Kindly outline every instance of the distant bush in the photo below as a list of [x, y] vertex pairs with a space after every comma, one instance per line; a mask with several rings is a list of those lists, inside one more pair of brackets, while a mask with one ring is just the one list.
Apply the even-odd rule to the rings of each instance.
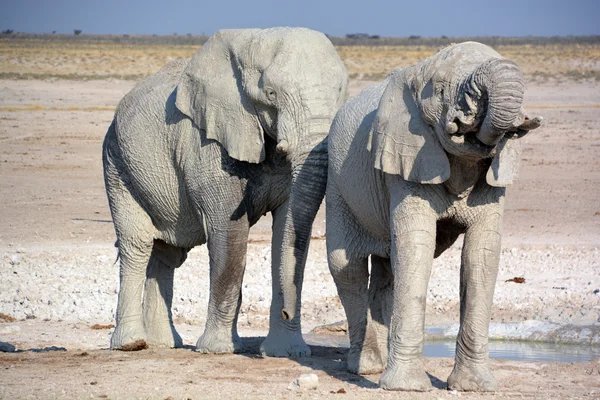
[[424, 37], [416, 35], [412, 35], [407, 37], [380, 37], [373, 35], [349, 34], [344, 37], [329, 37], [333, 44], [337, 46], [354, 46], [358, 45], [369, 46], [426, 46], [439, 48], [454, 43], [458, 43], [466, 41], [476, 41], [493, 47], [502, 46], [524, 45], [543, 46], [562, 44], [596, 44], [600, 43], [600, 36], [569, 36], [537, 37], [533, 36], [519, 37], [483, 36], [475, 37], [449, 37], [445, 35], [438, 37]]
[[74, 35], [78, 36], [79, 35], [83, 32], [82, 31], [81, 29], [74, 29]]
[[371, 35], [367, 33], [350, 33], [352, 34], [347, 34], [344, 36], [348, 39], [378, 39], [381, 37], [378, 35]]
[[2, 33], [5, 34], [12, 34], [14, 31], [11, 29], [5, 29], [7, 30], [3, 30]]
[[[540, 46], [589, 44], [596, 45], [600, 44], [600, 35], [594, 36], [570, 36], [536, 37], [532, 36], [522, 37], [505, 37], [491, 36], [469, 37], [450, 37], [446, 36], [432, 37], [422, 37], [418, 39], [409, 39], [409, 37], [382, 37], [368, 34], [357, 38], [328, 36], [334, 46], [420, 46], [438, 48], [454, 43], [458, 43], [466, 41], [476, 41], [493, 47], [502, 46], [518, 46], [523, 45]], [[205, 35], [158, 35], [154, 34], [144, 35], [96, 35], [92, 34], [80, 35], [61, 35], [17, 33], [4, 36], [13, 40], [39, 40], [68, 41], [105, 42], [139, 44], [188, 45], [202, 45], [210, 38]], [[9, 29], [1, 32], [6, 34]]]

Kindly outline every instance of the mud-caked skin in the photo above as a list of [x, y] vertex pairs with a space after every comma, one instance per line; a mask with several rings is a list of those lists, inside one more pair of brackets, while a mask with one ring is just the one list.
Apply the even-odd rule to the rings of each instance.
[[[488, 365], [488, 328], [500, 253], [500, 233], [506, 187], [517, 177], [520, 152], [519, 138], [540, 125], [541, 117], [528, 119], [522, 106], [524, 87], [523, 78], [518, 66], [481, 43], [468, 42], [447, 47], [431, 57], [410, 67], [393, 71], [384, 82], [373, 85], [345, 104], [336, 115], [329, 136], [329, 167], [326, 202], [328, 263], [348, 319], [351, 346], [348, 356], [348, 368], [353, 372], [363, 374], [384, 371], [380, 379], [380, 386], [389, 390], [431, 390], [431, 383], [422, 364], [426, 294], [432, 261], [464, 234], [460, 281], [461, 314], [454, 371], [447, 380], [449, 389], [476, 391], [494, 391], [497, 385]], [[368, 271], [368, 257], [371, 261], [371, 276]]]
[[[173, 325], [171, 309], [174, 270], [182, 264], [191, 248], [206, 243], [210, 259], [210, 294], [205, 331], [197, 343], [197, 351], [207, 353], [231, 353], [245, 349], [236, 328], [241, 299], [241, 286], [244, 272], [249, 228], [269, 211], [273, 217], [272, 258], [272, 301], [269, 333], [261, 348], [263, 354], [273, 356], [308, 356], [311, 350], [302, 339], [299, 314], [302, 279], [312, 224], [325, 192], [327, 167], [326, 139], [333, 116], [346, 98], [348, 78], [344, 65], [331, 43], [323, 34], [301, 27], [218, 31], [191, 60], [171, 62], [157, 73], [138, 84], [119, 104], [102, 146], [105, 183], [116, 232], [120, 263], [120, 286], [116, 316], [116, 327], [110, 343], [113, 349], [142, 348], [146, 345], [170, 347], [182, 346], [182, 342]], [[284, 320], [282, 316], [284, 290], [292, 290], [294, 319]], [[293, 285], [282, 287], [281, 267], [293, 274]]]

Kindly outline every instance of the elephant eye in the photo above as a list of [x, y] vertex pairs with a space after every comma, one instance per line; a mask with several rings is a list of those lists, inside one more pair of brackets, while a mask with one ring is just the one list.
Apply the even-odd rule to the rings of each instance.
[[265, 90], [265, 94], [267, 98], [270, 102], [275, 102], [277, 98], [277, 95], [274, 89], [270, 88], [266, 88]]

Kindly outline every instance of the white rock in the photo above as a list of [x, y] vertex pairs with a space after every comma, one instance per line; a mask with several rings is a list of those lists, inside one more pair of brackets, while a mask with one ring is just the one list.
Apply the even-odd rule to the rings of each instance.
[[315, 374], [303, 374], [290, 383], [288, 387], [289, 390], [312, 390], [317, 389], [318, 385], [318, 376]]

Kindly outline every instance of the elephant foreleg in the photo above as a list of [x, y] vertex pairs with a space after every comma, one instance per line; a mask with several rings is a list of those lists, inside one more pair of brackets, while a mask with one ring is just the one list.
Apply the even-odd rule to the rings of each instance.
[[460, 327], [457, 339], [455, 366], [448, 380], [448, 388], [455, 390], [478, 391], [494, 391], [497, 387], [497, 383], [489, 368], [488, 361], [488, 333], [494, 290], [498, 271], [500, 251], [500, 212], [484, 219], [468, 229], [465, 235], [462, 257], [460, 285], [460, 298], [461, 302], [460, 319]]
[[427, 290], [436, 243], [436, 218], [433, 212], [427, 213], [421, 211], [424, 207], [404, 207], [400, 205], [392, 212], [391, 251], [392, 266], [394, 273], [394, 302], [389, 335], [389, 354], [387, 367], [380, 379], [380, 387], [389, 390], [408, 390], [423, 391], [432, 390], [431, 382], [424, 370], [423, 361], [425, 306]]
[[210, 261], [210, 293], [206, 324], [204, 332], [197, 342], [196, 350], [203, 353], [231, 353], [243, 351], [243, 343], [237, 332], [237, 319], [241, 303], [241, 289], [246, 262], [246, 256], [248, 233], [249, 228], [247, 221], [238, 221], [230, 224], [228, 229], [209, 233], [208, 246]]
[[155, 241], [151, 257], [148, 266], [144, 291], [143, 308], [145, 328], [149, 345], [170, 348], [183, 346], [182, 339], [175, 329], [172, 317], [173, 280], [175, 269], [183, 263], [187, 254], [187, 250], [169, 245], [161, 241]]
[[283, 357], [307, 357], [311, 355], [310, 347], [306, 344], [302, 336], [300, 318], [300, 310], [302, 283], [302, 277], [297, 281], [296, 308], [295, 317], [290, 320], [284, 320], [281, 316], [281, 311], [284, 307], [282, 292], [280, 266], [282, 262], [282, 251], [284, 232], [289, 203], [289, 199], [281, 206], [272, 212], [273, 217], [272, 258], [272, 301], [270, 310], [269, 331], [267, 337], [261, 345], [260, 349], [262, 356]]

